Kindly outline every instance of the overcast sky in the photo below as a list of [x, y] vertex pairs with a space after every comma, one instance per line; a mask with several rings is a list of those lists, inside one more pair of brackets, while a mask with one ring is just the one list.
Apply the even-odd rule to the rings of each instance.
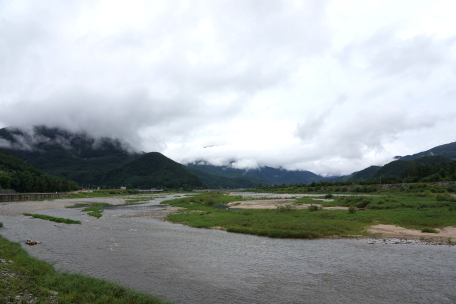
[[306, 170], [321, 174], [343, 174], [391, 161], [393, 156], [411, 154], [456, 140], [456, 30], [455, 21], [456, 1], [385, 1], [291, 1], [244, 0], [208, 1], [10, 1], [0, 0], [0, 127], [42, 124], [67, 128], [74, 131], [86, 131], [96, 136], [120, 137], [144, 152], [158, 151], [175, 160], [184, 163], [201, 159], [220, 165], [232, 160], [237, 168], [267, 166]]

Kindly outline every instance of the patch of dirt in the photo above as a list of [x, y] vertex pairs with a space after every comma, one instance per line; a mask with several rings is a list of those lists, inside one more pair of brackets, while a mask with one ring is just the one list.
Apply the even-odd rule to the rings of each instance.
[[[267, 200], [259, 200], [239, 201], [231, 202], [227, 204], [229, 206], [233, 208], [244, 209], [277, 209], [278, 206], [285, 204], [292, 204], [297, 200], [293, 199], [271, 199]], [[311, 204], [298, 204], [300, 205], [295, 205], [297, 209], [307, 209]], [[321, 207], [321, 204], [313, 204], [315, 206]]]
[[391, 225], [378, 224], [370, 227], [366, 230], [371, 233], [378, 233], [390, 237], [421, 237], [421, 236], [429, 238], [456, 238], [456, 228], [449, 226], [440, 229], [436, 229], [440, 233], [425, 233], [418, 230], [407, 229], [399, 226]]
[[332, 207], [323, 207], [323, 209], [328, 210], [348, 210], [349, 208], [350, 207], [334, 206]]

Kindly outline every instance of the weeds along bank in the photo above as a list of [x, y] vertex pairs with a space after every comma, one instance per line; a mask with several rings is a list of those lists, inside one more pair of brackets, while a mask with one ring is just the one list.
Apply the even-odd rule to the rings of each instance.
[[[170, 222], [179, 223], [198, 228], [214, 228], [225, 229], [229, 232], [245, 233], [263, 236], [286, 238], [317, 238], [333, 236], [362, 235], [369, 235], [366, 228], [372, 225], [379, 224], [395, 225], [406, 228], [430, 231], [448, 226], [456, 226], [456, 199], [447, 193], [418, 192], [420, 193], [388, 193], [384, 196], [372, 197], [355, 196], [339, 197], [333, 197], [324, 201], [316, 201], [311, 198], [298, 198], [292, 203], [280, 206], [275, 209], [218, 209], [231, 202], [243, 201], [242, 196], [230, 196], [219, 193], [209, 193], [163, 202], [172, 206], [186, 208], [166, 217]], [[344, 207], [348, 210], [324, 210], [320, 207], [339, 207]], [[307, 209], [296, 208], [301, 204], [309, 204], [315, 206]]]
[[[0, 303], [109, 303], [146, 303], [155, 304], [170, 303], [161, 299], [148, 295], [140, 293], [128, 288], [103, 280], [77, 274], [64, 273], [57, 271], [49, 264], [43, 261], [30, 257], [26, 251], [17, 243], [11, 242], [0, 236], [0, 272], [2, 275], [0, 279], [1, 286], [0, 291]], [[0, 224], [0, 233], [2, 228]]]
[[378, 192], [385, 193], [441, 193], [456, 192], [456, 181], [449, 181], [445, 182], [425, 183], [410, 183], [388, 184], [364, 184], [356, 182], [326, 182], [312, 183], [308, 185], [304, 184], [267, 186], [249, 190], [249, 192], [270, 193], [283, 193], [294, 194], [317, 193], [321, 194], [328, 193], [353, 194], [372, 193]]

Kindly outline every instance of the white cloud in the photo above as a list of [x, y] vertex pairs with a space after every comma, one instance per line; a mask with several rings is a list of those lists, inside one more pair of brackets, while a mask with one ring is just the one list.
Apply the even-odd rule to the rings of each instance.
[[234, 163], [236, 167], [279, 166], [291, 169], [305, 169], [324, 174], [349, 173], [371, 165], [384, 163], [396, 155], [413, 153], [456, 140], [453, 126], [455, 112], [456, 31], [453, 26], [452, 1], [376, 1], [177, 1], [80, 1], [76, 2], [28, 1], [0, 2], [0, 127], [41, 124], [64, 127], [74, 131], [86, 131], [95, 136], [119, 137], [143, 151], [159, 151], [176, 160], [184, 162], [204, 159], [215, 164]]

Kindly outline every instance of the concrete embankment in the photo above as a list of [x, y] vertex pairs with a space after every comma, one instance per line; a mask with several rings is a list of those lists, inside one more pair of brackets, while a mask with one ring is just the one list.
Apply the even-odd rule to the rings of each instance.
[[32, 200], [50, 198], [60, 198], [69, 196], [69, 194], [65, 192], [66, 193], [16, 193], [0, 194], [0, 202], [8, 202], [19, 201]]

